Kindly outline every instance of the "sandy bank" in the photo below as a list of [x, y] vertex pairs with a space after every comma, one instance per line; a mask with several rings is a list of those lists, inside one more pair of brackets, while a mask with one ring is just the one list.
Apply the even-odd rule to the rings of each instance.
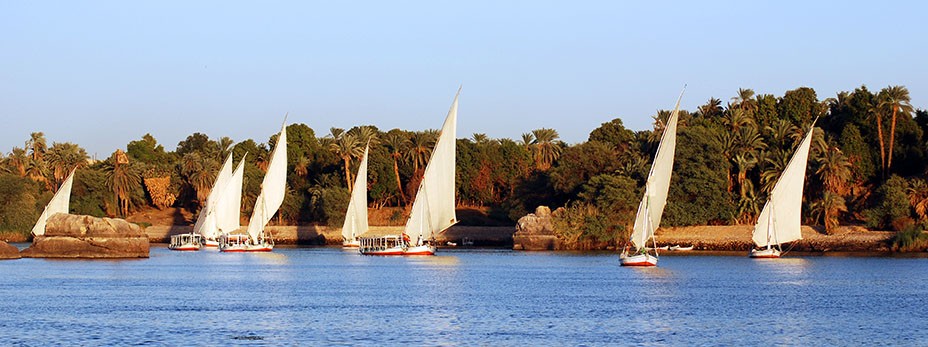
[[[731, 251], [748, 251], [754, 246], [751, 237], [753, 225], [740, 225], [738, 226], [701, 226], [666, 228], [659, 229], [656, 237], [659, 245], [692, 245], [698, 250]], [[802, 226], [803, 239], [785, 247], [785, 249], [802, 252], [889, 252], [888, 242], [896, 234], [893, 232], [871, 231], [858, 227], [840, 227], [834, 235], [827, 235], [807, 226]]]

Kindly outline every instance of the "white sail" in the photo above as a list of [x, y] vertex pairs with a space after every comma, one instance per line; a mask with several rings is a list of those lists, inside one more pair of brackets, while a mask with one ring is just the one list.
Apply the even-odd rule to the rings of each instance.
[[218, 200], [215, 208], [216, 224], [219, 234], [230, 233], [240, 228], [241, 208], [241, 199], [243, 180], [243, 173], [246, 153], [241, 160], [224, 189]]
[[76, 168], [70, 172], [70, 173], [49, 202], [40, 216], [32, 230], [32, 234], [38, 236], [44, 236], [47, 219], [56, 213], [69, 213], [69, 203], [73, 182], [73, 178]]
[[457, 223], [455, 208], [456, 126], [459, 90], [455, 97], [443, 126], [428, 163], [414, 201], [410, 216], [404, 230], [413, 244], [433, 238], [437, 234]]
[[247, 230], [251, 239], [256, 242], [263, 232], [266, 225], [277, 212], [283, 201], [285, 195], [286, 185], [287, 151], [286, 126], [284, 125], [281, 130], [275, 147], [271, 155], [267, 171], [262, 183], [260, 195], [257, 198]]
[[217, 175], [203, 208], [201, 209], [194, 227], [193, 232], [201, 235], [206, 238], [213, 239], [219, 236], [215, 211], [217, 203], [232, 175], [232, 154], [230, 152]]
[[769, 245], [776, 245], [801, 239], [800, 222], [803, 189], [810, 145], [814, 130], [814, 121], [808, 133], [802, 141], [779, 178], [770, 195], [755, 225], [752, 238], [755, 244], [760, 247], [765, 247]]
[[343, 240], [353, 241], [358, 236], [367, 232], [368, 228], [367, 193], [367, 175], [369, 144], [365, 149], [357, 174], [346, 213], [342, 231]]
[[645, 248], [648, 239], [652, 237], [655, 231], [659, 227], [664, 207], [665, 207], [673, 168], [679, 107], [682, 96], [682, 91], [675, 107], [669, 118], [665, 127], [645, 185], [645, 191], [639, 205], [632, 233], [630, 239], [637, 249]]

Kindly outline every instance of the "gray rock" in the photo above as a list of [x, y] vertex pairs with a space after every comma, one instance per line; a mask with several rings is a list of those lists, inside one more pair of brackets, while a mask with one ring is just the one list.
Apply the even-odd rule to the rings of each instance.
[[21, 252], [23, 257], [40, 258], [145, 258], [149, 257], [149, 241], [147, 235], [140, 226], [121, 219], [99, 218], [81, 215], [74, 215], [58, 213], [50, 217], [46, 224], [45, 235], [35, 237], [31, 246]]
[[546, 206], [538, 206], [536, 211], [520, 218], [516, 226], [516, 230], [513, 236], [513, 250], [551, 250], [558, 249], [560, 242], [557, 237], [555, 232], [550, 209]]
[[6, 242], [0, 241], [0, 259], [17, 259], [21, 258], [20, 252], [17, 247], [10, 245]]

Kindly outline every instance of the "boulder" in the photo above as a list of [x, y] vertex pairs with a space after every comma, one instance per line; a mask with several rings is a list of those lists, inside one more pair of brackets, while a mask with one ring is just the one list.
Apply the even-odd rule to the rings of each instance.
[[149, 258], [149, 241], [147, 235], [140, 226], [121, 219], [100, 218], [89, 216], [58, 213], [51, 216], [46, 223], [46, 230], [44, 235], [35, 237], [32, 245], [21, 253], [23, 257], [41, 258]]
[[516, 230], [513, 236], [513, 250], [551, 250], [558, 249], [559, 241], [555, 232], [550, 209], [546, 206], [538, 206], [536, 211], [520, 218], [516, 226]]
[[17, 247], [10, 245], [6, 242], [0, 241], [0, 259], [17, 259], [21, 258], [20, 252]]

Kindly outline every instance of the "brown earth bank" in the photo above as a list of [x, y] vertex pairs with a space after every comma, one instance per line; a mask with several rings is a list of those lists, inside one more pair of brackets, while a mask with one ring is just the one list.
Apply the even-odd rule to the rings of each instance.
[[10, 245], [6, 242], [0, 241], [0, 260], [13, 259], [17, 259], [21, 258], [20, 252], [17, 247]]
[[147, 258], [149, 254], [149, 241], [147, 236], [140, 226], [121, 219], [99, 218], [87, 216], [58, 213], [51, 216], [47, 221], [44, 235], [35, 237], [31, 246], [19, 253], [24, 257], [35, 258]]

